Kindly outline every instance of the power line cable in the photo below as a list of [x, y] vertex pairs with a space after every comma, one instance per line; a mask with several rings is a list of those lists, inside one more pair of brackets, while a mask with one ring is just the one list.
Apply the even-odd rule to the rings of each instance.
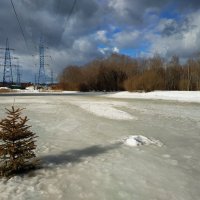
[[77, 0], [74, 0], [74, 1], [69, 14], [66, 20], [65, 25], [67, 24], [71, 16], [72, 15], [77, 2]]
[[[74, 0], [71, 8], [68, 16], [67, 17], [66, 21], [64, 23], [64, 28], [66, 26], [70, 18], [73, 13], [74, 10], [77, 3], [77, 0]], [[59, 12], [61, 7], [62, 1], [63, 0], [59, 0], [58, 3], [58, 7], [57, 16]], [[52, 61], [54, 60], [54, 62], [55, 64], [55, 60], [53, 58], [52, 60], [52, 56], [50, 56]]]
[[23, 29], [18, 15], [16, 11], [15, 6], [12, 0], [10, 0], [13, 10], [15, 14], [16, 18], [18, 22], [18, 24], [20, 28], [21, 33], [25, 42], [27, 48], [28, 50], [28, 46], [27, 42]]
[[11, 4], [16, 18], [21, 32], [21, 34], [23, 38], [25, 43], [26, 48], [30, 53], [30, 50], [28, 46], [27, 40], [23, 30], [22, 25], [20, 21], [20, 19], [18, 15], [16, 10], [15, 5], [12, 0], [10, 0], [10, 2]]

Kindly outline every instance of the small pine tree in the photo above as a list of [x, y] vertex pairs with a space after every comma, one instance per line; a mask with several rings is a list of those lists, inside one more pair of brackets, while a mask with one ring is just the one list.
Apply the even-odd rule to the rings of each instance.
[[27, 116], [23, 117], [21, 112], [23, 109], [18, 108], [16, 109], [13, 105], [12, 108], [7, 110], [6, 115], [7, 113], [7, 118], [0, 120], [0, 176], [11, 176], [15, 174], [24, 172], [28, 170], [36, 168], [38, 161], [35, 157], [36, 157], [34, 150], [36, 149], [35, 141], [36, 135], [30, 129], [31, 126], [27, 125], [28, 120]]

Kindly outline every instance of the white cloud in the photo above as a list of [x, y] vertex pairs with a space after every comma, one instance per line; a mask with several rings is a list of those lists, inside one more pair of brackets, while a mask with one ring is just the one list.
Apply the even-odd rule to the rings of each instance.
[[[195, 13], [190, 14], [186, 17], [185, 22], [178, 24], [175, 20], [171, 19], [161, 19], [157, 27], [155, 27], [155, 30], [149, 32], [149, 34], [146, 38], [148, 39], [151, 44], [150, 52], [153, 54], [154, 53], [158, 53], [165, 57], [169, 57], [175, 55], [177, 55], [183, 58], [186, 58], [192, 56], [196, 56], [196, 55], [200, 50], [200, 11], [196, 11]], [[156, 32], [159, 31], [159, 34]]]
[[116, 47], [112, 47], [114, 48], [108, 47], [103, 47], [105, 48], [101, 48], [97, 49], [99, 50], [100, 53], [101, 51], [101, 54], [106, 55], [110, 55], [112, 53], [118, 53], [121, 51]]
[[103, 30], [99, 30], [101, 31], [97, 31], [96, 34], [96, 39], [100, 41], [101, 42], [105, 43], [108, 42], [108, 39], [106, 35], [107, 33], [107, 31]]
[[115, 53], [119, 53], [120, 52], [119, 48], [115, 47], [113, 47], [112, 51]]
[[[164, 56], [168, 57], [174, 54], [178, 54], [182, 57], [189, 57], [200, 50], [200, 9], [198, 0], [191, 0], [187, 2], [178, 1], [180, 6], [172, 10], [166, 10], [170, 13], [176, 11], [178, 15], [178, 19], [161, 19], [162, 9], [171, 3], [174, 5], [174, 0], [142, 0], [138, 1], [128, 0], [86, 0], [78, 1], [72, 14], [68, 21], [66, 20], [71, 8], [71, 1], [66, 1], [50, 0], [48, 3], [40, 0], [17, 0], [15, 4], [29, 47], [29, 51], [25, 48], [25, 43], [21, 34], [13, 12], [12, 12], [9, 1], [3, 0], [0, 4], [0, 24], [3, 24], [0, 28], [0, 46], [4, 47], [7, 36], [10, 42], [10, 47], [16, 49], [16, 54], [21, 58], [21, 62], [24, 70], [31, 71], [35, 68], [31, 56], [32, 52], [36, 50], [31, 46], [38, 46], [40, 33], [44, 32], [45, 39], [50, 51], [49, 55], [54, 56], [55, 64], [54, 62], [55, 71], [59, 71], [68, 64], [83, 64], [99, 56], [106, 55], [112, 52], [120, 52], [120, 50], [133, 49], [137, 49], [141, 55], [149, 55], [155, 53], [159, 53]], [[190, 14], [185, 15], [185, 10]], [[99, 48], [102, 44], [105, 48]], [[145, 46], [148, 46], [148, 52]], [[143, 49], [139, 50], [142, 45]], [[39, 64], [38, 58], [37, 65]]]
[[164, 18], [165, 19], [160, 19], [158, 24], [156, 28], [157, 31], [161, 32], [167, 30], [165, 29], [169, 27], [174, 28], [178, 28], [178, 25], [174, 19], [170, 19]]
[[138, 31], [125, 31], [117, 33], [116, 33], [113, 38], [113, 44], [120, 48], [133, 48], [137, 46], [138, 46], [139, 42], [141, 42], [141, 33]]

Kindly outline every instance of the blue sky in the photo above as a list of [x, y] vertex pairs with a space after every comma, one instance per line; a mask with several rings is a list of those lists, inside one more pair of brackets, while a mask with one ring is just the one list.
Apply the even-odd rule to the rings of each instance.
[[[78, 0], [72, 13], [69, 19], [68, 18], [71, 8], [73, 4], [73, 0], [50, 0], [46, 1], [42, 0], [13, 0], [17, 12], [28, 44], [28, 49], [26, 46], [18, 25], [9, 0], [0, 0], [0, 46], [4, 48], [6, 39], [9, 37], [10, 47], [15, 48], [13, 56], [18, 56], [22, 71], [22, 79], [28, 81], [33, 81], [35, 74], [38, 74], [39, 65], [38, 48], [41, 33], [43, 33], [47, 47], [46, 53], [49, 57], [44, 60], [51, 66], [45, 68], [47, 75], [50, 71], [50, 67], [54, 69], [55, 74], [59, 74], [65, 66], [77, 64], [82, 65], [96, 58], [102, 58], [114, 52], [124, 54], [133, 57], [150, 57], [158, 53], [167, 60], [172, 56], [177, 55], [183, 60], [199, 55], [200, 49], [200, 5], [199, 0], [100, 0]], [[4, 53], [1, 49], [0, 53], [2, 57]]]

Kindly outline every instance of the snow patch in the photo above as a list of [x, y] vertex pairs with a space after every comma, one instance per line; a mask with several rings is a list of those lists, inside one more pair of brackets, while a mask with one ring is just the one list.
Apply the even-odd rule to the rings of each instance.
[[137, 146], [146, 145], [155, 145], [161, 147], [163, 145], [160, 141], [153, 138], [148, 138], [144, 136], [140, 135], [132, 135], [130, 136], [129, 136], [123, 139], [123, 143], [128, 146], [133, 146], [133, 147]]
[[144, 92], [140, 93], [136, 92], [130, 92], [124, 91], [126, 92], [120, 92], [113, 94], [107, 94], [103, 96], [106, 97], [115, 98], [119, 98], [138, 99], [146, 99], [159, 100], [163, 100], [180, 101], [185, 102], [200, 103], [200, 91], [155, 91], [146, 93]]
[[5, 87], [0, 87], [0, 91], [2, 89], [8, 89], [9, 90], [11, 88]]
[[124, 111], [120, 110], [119, 106], [120, 107], [127, 107], [127, 104], [123, 102], [106, 102], [108, 101], [100, 102], [94, 102], [78, 101], [74, 102], [74, 101], [69, 103], [78, 106], [86, 111], [96, 115], [97, 116], [104, 117], [109, 119], [122, 120], [137, 120], [137, 118]]
[[60, 93], [68, 94], [72, 94], [79, 93], [81, 92], [75, 91], [63, 91]]

